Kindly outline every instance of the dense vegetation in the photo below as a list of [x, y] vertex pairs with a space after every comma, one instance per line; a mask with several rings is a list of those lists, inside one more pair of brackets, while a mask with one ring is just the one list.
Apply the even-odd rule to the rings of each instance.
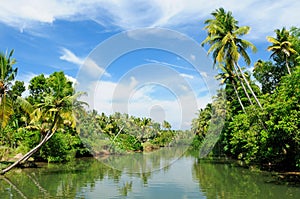
[[136, 151], [150, 151], [158, 148], [175, 144], [184, 144], [189, 143], [192, 135], [187, 132], [171, 130], [171, 125], [165, 120], [161, 125], [149, 118], [140, 118], [118, 113], [108, 116], [103, 113], [99, 114], [94, 110], [88, 111], [88, 104], [78, 100], [83, 93], [76, 93], [72, 82], [66, 78], [63, 72], [55, 72], [48, 77], [42, 74], [34, 77], [30, 80], [28, 88], [29, 93], [25, 98], [21, 95], [26, 89], [23, 82], [18, 81], [14, 81], [18, 69], [14, 67], [15, 61], [12, 57], [13, 51], [8, 54], [1, 54], [1, 74], [0, 89], [1, 93], [0, 98], [1, 105], [0, 112], [0, 120], [1, 124], [0, 131], [0, 161], [12, 161], [19, 157], [19, 158], [12, 167], [31, 158], [35, 160], [53, 162], [67, 161], [79, 156], [86, 155], [98, 155]]
[[171, 126], [166, 120], [161, 124], [152, 120], [151, 118], [142, 118], [131, 116], [127, 114], [116, 113], [106, 117], [105, 113], [99, 114], [94, 110], [85, 113], [85, 116], [81, 119], [77, 127], [81, 139], [85, 145], [94, 155], [103, 154], [121, 153], [135, 151], [151, 151], [162, 147], [174, 145], [186, 145], [190, 143], [193, 136], [189, 131], [171, 130]]
[[[67, 79], [63, 72], [55, 72], [47, 77], [42, 74], [31, 79], [28, 88], [29, 95], [22, 97], [22, 93], [26, 90], [24, 82], [14, 81], [17, 73], [16, 61], [12, 58], [13, 52], [0, 55], [0, 161], [11, 161], [16, 154], [22, 154], [16, 164], [29, 159], [57, 162], [67, 161], [75, 157], [89, 154], [98, 155], [117, 153], [148, 151], [176, 144], [186, 145], [192, 142], [192, 147], [209, 146], [210, 139], [204, 139], [211, 135], [211, 140], [216, 139], [212, 133], [222, 128], [221, 136], [213, 151], [215, 155], [226, 155], [243, 161], [248, 165], [259, 165], [266, 168], [285, 170], [300, 170], [300, 112], [299, 108], [300, 90], [300, 29], [294, 27], [289, 30], [285, 28], [275, 30], [276, 37], [266, 37], [271, 45], [266, 49], [272, 52], [269, 60], [259, 60], [255, 63], [253, 72], [245, 70], [244, 65], [248, 67], [251, 63], [247, 50], [256, 51], [256, 47], [247, 40], [241, 38], [251, 30], [248, 26], [239, 26], [232, 13], [220, 8], [212, 13], [212, 18], [205, 21], [207, 37], [202, 44], [209, 47], [208, 52], [212, 57], [219, 74], [215, 77], [220, 80], [220, 89], [212, 104], [208, 104], [204, 109], [199, 110], [198, 117], [192, 120], [192, 131], [177, 131], [171, 130], [171, 125], [166, 121], [160, 124], [148, 118], [141, 118], [119, 113], [108, 116], [104, 114], [99, 114], [95, 110], [87, 111], [88, 105], [78, 100], [83, 93], [76, 93], [72, 82]], [[211, 150], [210, 146], [204, 149], [203, 154]], [[218, 119], [225, 118], [225, 123]]]
[[[25, 99], [20, 96], [25, 90], [24, 83], [17, 81], [11, 86], [7, 84], [7, 90], [4, 94], [2, 100], [2, 110], [6, 111], [1, 118], [1, 157], [9, 157], [9, 154], [18, 152], [23, 153], [27, 151], [44, 139], [50, 129], [56, 132], [53, 136], [39, 151], [35, 157], [41, 160], [56, 161], [63, 161], [73, 157], [76, 153], [85, 152], [82, 141], [79, 136], [84, 140], [84, 144], [89, 147], [95, 144], [102, 149], [111, 148], [110, 152], [118, 150], [133, 151], [141, 151], [145, 148], [166, 146], [172, 141], [174, 142], [175, 134], [179, 135], [180, 131], [176, 132], [171, 130], [171, 126], [166, 120], [161, 124], [155, 122], [149, 118], [139, 118], [125, 114], [116, 113], [107, 117], [104, 113], [98, 114], [95, 110], [87, 112], [84, 108], [85, 104], [75, 99], [80, 95], [75, 93], [72, 82], [67, 79], [63, 72], [55, 72], [48, 77], [46, 77], [42, 74], [31, 79], [28, 88], [30, 93]], [[99, 140], [108, 146], [102, 146], [101, 143], [96, 143], [95, 139]], [[72, 96], [72, 101], [66, 101]], [[56, 114], [61, 112], [61, 115]]]
[[[219, 74], [216, 78], [220, 80], [220, 84], [223, 85], [219, 93], [225, 92], [226, 96], [224, 106], [226, 110], [226, 118], [219, 142], [217, 146], [222, 149], [221, 153], [234, 158], [242, 160], [248, 165], [259, 165], [265, 168], [280, 170], [300, 170], [300, 107], [299, 103], [300, 95], [300, 29], [294, 27], [289, 30], [285, 28], [275, 30], [276, 37], [266, 37], [271, 44], [266, 50], [271, 51], [270, 60], [258, 60], [254, 65], [253, 73], [239, 66], [239, 62], [250, 66], [250, 60], [247, 50], [249, 48], [255, 51], [255, 47], [248, 41], [241, 38], [249, 32], [250, 28], [246, 26], [239, 27], [231, 12], [227, 12], [222, 8], [212, 12], [212, 18], [205, 21], [207, 33], [207, 38], [203, 41], [203, 45], [208, 44], [209, 48], [208, 53], [211, 53], [216, 67], [218, 68]], [[198, 141], [207, 135], [207, 128], [210, 122], [211, 108], [215, 104], [208, 104], [205, 109], [199, 111], [198, 117], [193, 120], [193, 125], [192, 130], [198, 135]], [[239, 58], [243, 58], [243, 62], [239, 61]], [[215, 151], [219, 155], [221, 150]], [[259, 81], [259, 85], [257, 85], [255, 80]]]

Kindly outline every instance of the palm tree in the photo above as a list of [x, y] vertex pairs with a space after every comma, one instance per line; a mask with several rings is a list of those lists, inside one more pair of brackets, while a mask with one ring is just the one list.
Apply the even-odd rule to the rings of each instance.
[[12, 49], [9, 54], [9, 55], [1, 53], [0, 54], [0, 107], [0, 119], [2, 128], [4, 128], [8, 122], [10, 118], [10, 117], [13, 113], [13, 107], [11, 99], [8, 96], [11, 83], [14, 80], [17, 73], [17, 68], [14, 69], [13, 66], [16, 62], [12, 57], [14, 51]]
[[171, 128], [171, 124], [168, 122], [164, 120], [162, 124], [162, 127], [166, 130], [170, 130]]
[[285, 58], [285, 63], [289, 74], [291, 74], [291, 72], [288, 63], [288, 59], [292, 54], [296, 54], [297, 53], [295, 49], [293, 49], [292, 44], [289, 40], [290, 38], [290, 34], [288, 30], [287, 30], [283, 27], [281, 30], [277, 29], [275, 30], [276, 36], [276, 38], [268, 36], [267, 35], [267, 40], [272, 44], [266, 49], [269, 51], [273, 51], [273, 52], [270, 57], [274, 57], [275, 55], [279, 56], [283, 55]]
[[[227, 12], [222, 8], [220, 8], [210, 14], [215, 18], [206, 20], [205, 23], [206, 24], [205, 28], [207, 31], [208, 35], [204, 41], [202, 42], [202, 46], [207, 43], [210, 45], [208, 52], [209, 55], [211, 52], [214, 60], [214, 66], [218, 62], [220, 66], [225, 63], [227, 70], [234, 72], [241, 83], [245, 82], [252, 95], [261, 109], [262, 107], [254, 92], [244, 74], [241, 68], [238, 63], [240, 56], [242, 56], [246, 64], [250, 65], [251, 61], [249, 56], [246, 50], [249, 48], [255, 52], [257, 48], [250, 42], [242, 39], [239, 37], [246, 35], [250, 31], [250, 27], [246, 26], [238, 27], [238, 21], [235, 20], [231, 12]], [[241, 74], [242, 78], [239, 78]]]

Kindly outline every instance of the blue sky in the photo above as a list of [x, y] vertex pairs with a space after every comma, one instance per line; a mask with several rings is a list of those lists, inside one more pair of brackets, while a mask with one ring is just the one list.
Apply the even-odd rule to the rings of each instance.
[[[16, 58], [19, 71], [17, 79], [27, 82], [35, 75], [42, 73], [47, 74], [62, 70], [74, 81], [80, 76], [80, 71], [92, 71], [86, 78], [92, 80], [94, 71], [98, 71], [95, 81], [89, 81], [79, 85], [89, 87], [93, 100], [92, 107], [100, 112], [111, 113], [115, 111], [124, 111], [137, 116], [150, 116], [159, 121], [165, 119], [171, 122], [175, 128], [188, 128], [189, 122], [196, 114], [191, 109], [203, 107], [211, 98], [211, 83], [205, 79], [214, 73], [209, 69], [198, 70], [193, 66], [193, 62], [198, 55], [190, 54], [190, 58], [185, 59], [176, 54], [165, 50], [145, 48], [131, 51], [112, 60], [108, 67], [104, 67], [99, 63], [106, 55], [120, 48], [117, 44], [110, 47], [107, 52], [97, 53], [97, 48], [102, 46], [114, 36], [127, 31], [133, 34], [135, 29], [152, 28], [165, 28], [184, 35], [199, 44], [205, 37], [204, 20], [210, 17], [210, 13], [217, 8], [222, 7], [233, 12], [234, 17], [238, 20], [240, 25], [247, 25], [251, 27], [251, 33], [245, 37], [257, 46], [258, 50], [256, 54], [250, 53], [253, 63], [259, 59], [268, 59], [270, 54], [266, 51], [268, 44], [265, 38], [269, 35], [274, 35], [274, 29], [283, 27], [300, 26], [299, 14], [300, 2], [295, 0], [260, 1], [250, 0], [241, 1], [235, 0], [224, 1], [220, 0], [211, 1], [197, 0], [151, 0], [147, 1], [135, 0], [79, 0], [75, 1], [57, 0], [3, 0], [1, 4], [0, 21], [0, 50], [4, 52], [11, 49], [15, 49], [14, 57]], [[119, 101], [126, 101], [126, 110], [120, 107]], [[158, 34], [160, 39], [164, 38], [164, 30]], [[119, 44], [131, 46], [130, 42], [126, 41]], [[178, 93], [180, 87], [186, 90]], [[187, 108], [185, 103], [192, 104]], [[173, 45], [178, 45], [175, 39]]]

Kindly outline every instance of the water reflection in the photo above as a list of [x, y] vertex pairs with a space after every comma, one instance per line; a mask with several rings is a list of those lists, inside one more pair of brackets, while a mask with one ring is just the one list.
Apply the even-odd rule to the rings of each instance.
[[272, 176], [270, 173], [257, 171], [251, 171], [247, 169], [239, 168], [236, 164], [232, 163], [222, 160], [205, 160], [195, 159], [193, 166], [193, 177], [199, 184], [199, 188], [205, 195], [208, 199], [223, 198], [221, 199], [232, 198], [241, 198], [254, 199], [258, 198], [263, 199], [276, 198], [280, 199], [287, 198], [300, 198], [300, 191], [299, 187], [293, 186], [283, 185], [279, 185], [276, 176]]
[[136, 173], [140, 174], [149, 173], [154, 171], [163, 169], [165, 170], [183, 155], [187, 149], [184, 147], [165, 147], [155, 151], [147, 153], [133, 153], [122, 155], [111, 156], [103, 157], [96, 158], [101, 161], [108, 166], [112, 167], [115, 169], [128, 173]]
[[[181, 153], [180, 149], [169, 148], [156, 154], [137, 154], [139, 157], [132, 155], [109, 157], [101, 161], [89, 158], [77, 160], [67, 164], [40, 164], [39, 168], [31, 169], [16, 169], [9, 173], [4, 177], [0, 177], [0, 198], [108, 198], [206, 198], [270, 198], [300, 198], [300, 191], [299, 187], [273, 184], [273, 178], [266, 173], [260, 172], [252, 172], [246, 169], [239, 168], [232, 164], [225, 163], [222, 161], [202, 160], [193, 157], [189, 154], [187, 154], [176, 161], [177, 153]], [[166, 165], [163, 163], [172, 161], [175, 162], [171, 165]], [[116, 169], [106, 165], [116, 165]], [[109, 162], [109, 164], [103, 163], [104, 160]]]

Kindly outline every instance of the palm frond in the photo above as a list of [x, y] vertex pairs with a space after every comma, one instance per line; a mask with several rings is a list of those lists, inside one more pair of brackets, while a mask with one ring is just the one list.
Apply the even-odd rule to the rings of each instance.
[[6, 96], [8, 95], [4, 95], [1, 99], [0, 108], [0, 120], [2, 128], [4, 128], [8, 123], [10, 119], [10, 117], [13, 113], [14, 112], [13, 109], [13, 105], [12, 100], [8, 97]]

